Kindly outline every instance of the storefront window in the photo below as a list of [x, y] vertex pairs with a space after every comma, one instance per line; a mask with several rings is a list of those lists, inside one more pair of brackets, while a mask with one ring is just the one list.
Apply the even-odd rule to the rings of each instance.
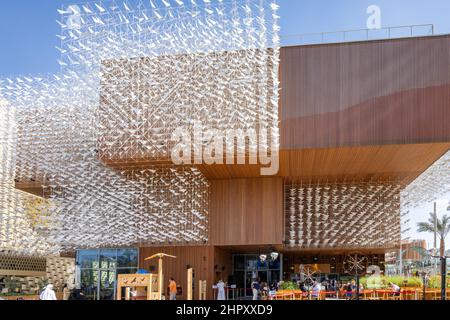
[[120, 268], [130, 268], [137, 267], [137, 261], [138, 257], [137, 250], [133, 249], [119, 249], [117, 252], [117, 267]]
[[137, 272], [138, 264], [138, 249], [91, 249], [89, 250], [79, 250], [77, 253], [77, 279], [83, 292], [88, 299], [97, 300], [113, 300], [116, 295], [116, 282], [118, 274], [131, 274]]
[[102, 249], [101, 251], [100, 249], [100, 268], [103, 269], [114, 269], [116, 268], [117, 250], [112, 249], [108, 249], [106, 250]]
[[247, 270], [253, 270], [257, 268], [258, 262], [259, 260], [257, 256], [247, 256], [246, 259], [246, 266]]
[[99, 272], [98, 270], [88, 269], [82, 269], [81, 272], [81, 277], [80, 281], [81, 285], [81, 288], [85, 296], [89, 299], [95, 300], [97, 296], [98, 280], [98, 276]]
[[234, 259], [234, 269], [237, 270], [244, 270], [245, 268], [245, 256], [235, 256]]
[[78, 254], [78, 263], [81, 269], [88, 268], [90, 269], [95, 268], [93, 269], [98, 268], [99, 264], [98, 255], [98, 250], [80, 250]]

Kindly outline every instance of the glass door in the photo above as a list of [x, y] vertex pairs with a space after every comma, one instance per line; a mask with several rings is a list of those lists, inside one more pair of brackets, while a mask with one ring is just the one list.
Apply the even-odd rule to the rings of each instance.
[[252, 295], [252, 286], [251, 286], [253, 281], [256, 277], [256, 272], [254, 271], [247, 271], [245, 274], [245, 290], [244, 297], [251, 297]]
[[99, 274], [98, 270], [88, 269], [86, 269], [81, 271], [81, 289], [87, 299], [94, 300], [96, 300], [98, 296], [98, 278], [99, 280], [98, 274]]
[[99, 284], [99, 290], [98, 297], [99, 295], [99, 300], [114, 300], [115, 296], [115, 291], [116, 285], [115, 287], [116, 277], [116, 271], [114, 270], [102, 270], [100, 271]]
[[232, 275], [239, 291], [239, 298], [250, 298], [252, 295], [252, 283], [254, 279], [258, 279], [261, 284], [266, 282], [269, 287], [272, 287], [280, 281], [281, 277], [281, 268], [280, 261], [281, 255], [275, 260], [262, 262], [257, 254], [235, 254], [233, 257], [233, 266]]
[[264, 283], [268, 283], [270, 280], [268, 276], [268, 271], [258, 271], [257, 274], [257, 279], [261, 284]]

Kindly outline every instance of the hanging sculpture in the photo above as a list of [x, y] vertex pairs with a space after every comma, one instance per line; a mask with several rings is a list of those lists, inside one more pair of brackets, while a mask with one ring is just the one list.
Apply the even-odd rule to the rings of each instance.
[[405, 212], [411, 209], [426, 203], [433, 203], [450, 192], [450, 152], [447, 152], [424, 172], [403, 190], [401, 194], [402, 204], [402, 210]]
[[[279, 47], [277, 5], [267, 0], [250, 1], [240, 0], [170, 1], [109, 1], [86, 3], [61, 9], [60, 59], [61, 73], [48, 77], [24, 77], [0, 80], [0, 246], [0, 250], [18, 252], [30, 255], [43, 255], [82, 247], [125, 246], [140, 244], [202, 244], [208, 241], [208, 219], [209, 183], [197, 168], [190, 166], [173, 166], [169, 160], [171, 131], [180, 126], [190, 127], [196, 120], [219, 130], [265, 126], [278, 130], [278, 73]], [[37, 197], [45, 198], [36, 212]]]
[[401, 237], [399, 207], [400, 209], [400, 195], [401, 185], [392, 182], [384, 183], [377, 183], [355, 182], [353, 183], [339, 183], [293, 184], [285, 186], [285, 196], [286, 238], [289, 246], [307, 248], [388, 248], [395, 247], [399, 242]]

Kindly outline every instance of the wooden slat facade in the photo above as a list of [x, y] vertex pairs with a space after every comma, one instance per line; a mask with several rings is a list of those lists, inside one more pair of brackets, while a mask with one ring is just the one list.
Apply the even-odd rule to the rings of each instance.
[[144, 261], [144, 259], [157, 253], [163, 253], [176, 256], [176, 259], [168, 258], [164, 258], [163, 263], [165, 282], [167, 288], [170, 277], [174, 278], [177, 284], [181, 285], [184, 294], [178, 298], [186, 299], [187, 289], [187, 266], [193, 267], [194, 273], [194, 282], [193, 299], [197, 300], [199, 296], [199, 280], [206, 280], [207, 284], [207, 298], [212, 300], [213, 296], [212, 285], [216, 283], [220, 279], [227, 281], [228, 277], [231, 273], [231, 258], [230, 251], [210, 246], [189, 246], [169, 247], [166, 246], [162, 247], [141, 247], [139, 255], [140, 259], [139, 264], [140, 268], [148, 270], [153, 266], [156, 273], [159, 259]]
[[242, 245], [262, 245], [281, 244], [283, 236], [283, 182], [281, 178], [262, 178], [260, 179], [247, 179], [213, 180], [211, 182], [210, 221], [210, 243], [217, 246]]
[[405, 184], [413, 180], [447, 152], [450, 148], [450, 143], [430, 143], [428, 144], [407, 144], [341, 147], [327, 148], [312, 148], [297, 150], [282, 151], [280, 159], [280, 174], [285, 180], [306, 181], [348, 181], [357, 180], [368, 181], [380, 179], [401, 181]]
[[[280, 171], [277, 178], [260, 178], [260, 166], [232, 166], [226, 165], [200, 166], [200, 169], [211, 182], [210, 223], [210, 245], [221, 246], [226, 255], [232, 252], [256, 252], [262, 248], [273, 245], [285, 252], [299, 252], [294, 248], [283, 247], [283, 184], [288, 181], [394, 181], [408, 184], [450, 149], [450, 63], [450, 36], [420, 38], [282, 48], [280, 76], [281, 83], [280, 122], [281, 136]], [[384, 249], [374, 247], [369, 251], [382, 253]]]

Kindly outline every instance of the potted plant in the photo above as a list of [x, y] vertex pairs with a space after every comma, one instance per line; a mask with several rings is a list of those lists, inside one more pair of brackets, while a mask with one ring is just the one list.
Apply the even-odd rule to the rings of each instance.
[[286, 291], [290, 291], [297, 290], [299, 289], [298, 285], [295, 282], [289, 281], [288, 282], [284, 282], [280, 283], [280, 285], [279, 290]]
[[5, 286], [6, 290], [7, 288], [8, 293], [19, 293], [20, 291], [19, 286], [19, 282], [13, 277], [9, 277], [4, 280]]

